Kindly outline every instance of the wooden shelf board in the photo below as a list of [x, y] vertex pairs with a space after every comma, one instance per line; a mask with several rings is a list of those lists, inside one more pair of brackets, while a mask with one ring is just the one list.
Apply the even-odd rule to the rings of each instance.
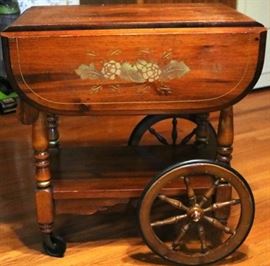
[[[54, 199], [72, 199], [91, 198], [95, 199], [100, 198], [130, 198], [139, 197], [146, 186], [153, 177], [170, 166], [178, 162], [189, 159], [215, 159], [215, 151], [210, 147], [200, 150], [190, 145], [175, 148], [168, 146], [120, 147], [97, 147], [87, 148], [83, 147], [76, 149], [64, 149], [52, 155], [53, 181], [53, 191]], [[164, 193], [169, 194], [182, 193], [184, 188], [182, 184], [170, 184]], [[194, 188], [205, 188], [209, 186], [210, 179], [202, 183], [200, 180], [194, 182]]]

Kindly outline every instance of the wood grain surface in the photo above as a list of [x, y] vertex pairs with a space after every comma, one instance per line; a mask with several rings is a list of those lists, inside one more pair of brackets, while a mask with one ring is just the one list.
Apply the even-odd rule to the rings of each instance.
[[80, 0], [80, 4], [90, 4], [94, 5], [101, 4], [130, 4], [135, 3], [140, 4], [155, 3], [153, 4], [159, 3], [157, 4], [164, 3], [221, 3], [229, 6], [233, 8], [237, 7], [236, 6], [236, 0], [113, 0], [115, 1], [109, 0], [101, 0], [103, 1], [97, 0]]
[[260, 24], [245, 15], [235, 12], [235, 10], [225, 5], [214, 3], [179, 3], [169, 4], [165, 4], [125, 5], [99, 5], [93, 6], [89, 5], [75, 6], [41, 7], [33, 7], [24, 12], [22, 16], [13, 23], [6, 31], [42, 30], [69, 29], [121, 28], [133, 28], [144, 27], [142, 28], [163, 27], [204, 26], [257, 26]]
[[[106, 199], [111, 198], [119, 199], [128, 198], [139, 198], [145, 187], [150, 182], [151, 178], [169, 166], [175, 164], [180, 161], [190, 159], [215, 159], [215, 147], [211, 148], [206, 148], [204, 152], [199, 155], [195, 147], [186, 147], [182, 149], [180, 147], [176, 149], [160, 146], [138, 147], [118, 147], [70, 149], [63, 149], [57, 157], [58, 168], [56, 164], [53, 172], [54, 180], [53, 190], [54, 199], [91, 199], [102, 198]], [[185, 189], [184, 184], [177, 184], [172, 182], [164, 190], [164, 194], [169, 195], [181, 194]], [[198, 178], [194, 184], [194, 188], [199, 189], [207, 188], [207, 185], [211, 184], [211, 177], [201, 180]], [[81, 160], [85, 160], [83, 164]]]
[[[195, 21], [177, 19], [176, 25], [172, 8], [168, 5], [168, 18], [164, 16], [164, 21], [158, 26], [156, 17], [162, 10], [160, 5], [156, 12], [155, 7], [139, 6], [133, 10], [131, 5], [128, 9], [116, 8], [119, 13], [109, 7], [103, 10], [101, 20], [95, 18], [101, 16], [92, 10], [93, 24], [85, 23], [85, 11], [91, 9], [75, 7], [58, 9], [50, 27], [49, 9], [43, 9], [41, 13], [45, 15], [40, 26], [36, 23], [32, 29], [31, 21], [42, 19], [31, 9], [22, 16], [17, 25], [4, 33], [5, 60], [8, 66], [9, 77], [19, 93], [30, 104], [47, 112], [53, 111], [59, 114], [76, 114], [80, 115], [105, 114], [144, 114], [182, 112], [206, 112], [220, 109], [238, 101], [252, 88], [259, 76], [263, 63], [265, 36], [265, 28], [253, 21], [243, 22], [244, 17], [230, 9], [224, 9], [222, 21], [215, 19], [209, 22], [201, 13], [212, 6], [200, 5], [201, 9], [197, 9], [192, 5], [186, 5], [186, 11], [191, 10]], [[115, 150], [92, 150], [91, 155], [70, 153], [66, 162], [61, 162], [62, 152], [56, 153], [56, 162], [61, 166], [50, 175], [47, 133], [44, 122], [47, 117], [45, 112], [40, 112], [33, 126], [33, 144], [36, 169], [36, 193], [38, 222], [43, 233], [50, 233], [52, 229], [53, 197], [56, 201], [56, 213], [73, 213], [77, 209], [79, 214], [90, 214], [96, 211], [115, 210], [120, 203], [128, 203], [120, 197], [137, 197], [149, 176], [142, 176], [134, 170], [138, 164], [142, 166], [144, 175], [152, 171], [152, 160], [141, 161], [136, 159], [132, 151], [127, 157]], [[219, 152], [226, 160], [230, 160], [232, 133], [232, 127], [226, 127], [228, 132], [218, 138], [222, 140]], [[134, 127], [137, 117], [117, 119], [120, 136], [129, 126]], [[121, 182], [126, 183], [126, 187], [117, 193], [118, 181], [110, 176], [118, 172], [118, 168], [124, 170], [125, 177]], [[96, 123], [88, 129], [103, 137], [99, 140], [115, 142]], [[79, 117], [74, 123], [76, 133], [72, 134], [71, 146], [86, 139], [78, 136]], [[60, 235], [75, 233], [67, 223], [60, 227]], [[224, 124], [232, 124], [232, 108], [222, 112], [228, 121]], [[124, 205], [120, 215], [134, 209], [134, 201]], [[76, 185], [72, 173], [66, 165], [74, 167], [80, 174]], [[160, 162], [154, 161], [160, 167], [166, 160], [166, 152], [160, 151]], [[163, 188], [170, 194], [182, 189], [173, 185]], [[77, 21], [67, 19], [64, 15], [73, 10], [77, 17]], [[113, 27], [107, 26], [125, 16], [130, 18]], [[144, 21], [139, 14], [145, 13], [148, 18], [146, 28], [139, 21]], [[88, 199], [95, 197], [93, 205], [87, 211]], [[36, 113], [30, 119], [20, 116], [26, 123], [36, 118]], [[157, 13], [151, 23], [150, 8]], [[62, 179], [62, 175], [66, 170], [71, 179]], [[105, 257], [104, 265], [110, 263], [119, 264]], [[129, 186], [130, 179], [126, 172], [131, 172], [132, 180], [136, 180]], [[101, 118], [109, 123], [117, 118]], [[83, 122], [81, 132], [88, 132], [83, 127], [89, 123]], [[76, 168], [75, 159], [79, 159], [80, 168]], [[104, 183], [100, 182], [99, 176], [105, 176]], [[50, 183], [52, 179], [55, 185], [52, 189]], [[140, 256], [131, 258], [140, 261]], [[112, 214], [119, 218], [119, 212]], [[109, 24], [104, 23], [105, 16]], [[97, 264], [93, 258], [91, 264]], [[71, 203], [70, 198], [77, 198]], [[218, 5], [211, 8], [215, 11]], [[101, 204], [105, 197], [105, 205]], [[69, 143], [62, 141], [64, 146]], [[104, 166], [109, 162], [109, 168]], [[147, 149], [146, 154], [152, 153]], [[101, 164], [96, 163], [97, 158]]]
[[[80, 31], [22, 32], [6, 33], [9, 39], [10, 68], [10, 78], [14, 78], [14, 83], [23, 96], [34, 105], [49, 109], [57, 113], [93, 114], [112, 113], [137, 113], [188, 112], [216, 110], [238, 100], [254, 85], [262, 66], [263, 45], [265, 36], [260, 34], [265, 30], [260, 27], [250, 28], [216, 27], [218, 28], [154, 29], [105, 30]], [[142, 73], [137, 70], [141, 65], [145, 66], [147, 72]], [[119, 71], [118, 75], [112, 75], [113, 71], [118, 67]], [[181, 70], [184, 64], [186, 70]]]
[[33, 105], [57, 113], [63, 113], [87, 115], [92, 114], [140, 114], [186, 112], [195, 112], [219, 110], [241, 99], [255, 84], [262, 69], [266, 34], [263, 26], [228, 7], [216, 4], [174, 4], [158, 5], [128, 5], [96, 7], [88, 6], [31, 8], [1, 35], [4, 39], [4, 52], [9, 78], [22, 97]]
[[[31, 127], [21, 125], [17, 120], [15, 114], [1, 116], [0, 145], [0, 230], [1, 234], [0, 243], [0, 265], [6, 266], [17, 265], [23, 266], [30, 265], [63, 265], [67, 266], [106, 265], [169, 265], [150, 252], [143, 242], [137, 231], [135, 210], [121, 208], [89, 216], [67, 216], [61, 215], [57, 217], [57, 230], [67, 241], [68, 249], [64, 259], [57, 259], [46, 256], [41, 253], [40, 234], [36, 222], [34, 200], [34, 178], [31, 142]], [[270, 149], [270, 90], [264, 90], [250, 94], [235, 107], [235, 141], [232, 165], [244, 176], [249, 183], [254, 193], [256, 204], [256, 214], [254, 226], [249, 236], [243, 245], [232, 256], [214, 265], [269, 266], [269, 252], [270, 246], [269, 233], [270, 219], [268, 215], [270, 211], [269, 196], [270, 185], [269, 181]], [[105, 146], [110, 145], [126, 145], [128, 137], [134, 126], [142, 117], [60, 117], [61, 142], [62, 148], [85, 147], [91, 145]], [[211, 117], [212, 122], [216, 125], [218, 116], [214, 112]], [[162, 131], [166, 134], [166, 128]]]

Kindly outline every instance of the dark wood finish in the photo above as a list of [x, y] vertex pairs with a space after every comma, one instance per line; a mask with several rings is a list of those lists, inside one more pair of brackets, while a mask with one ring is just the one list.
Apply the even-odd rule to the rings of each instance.
[[[151, 178], [168, 166], [180, 161], [197, 158], [206, 159], [215, 159], [215, 151], [213, 147], [209, 147], [198, 153], [195, 147], [188, 145], [175, 149], [170, 146], [107, 147], [63, 149], [56, 154], [58, 158], [58, 163], [53, 165], [54, 186], [54, 199], [78, 199], [87, 198], [91, 199], [102, 198], [138, 198]], [[174, 194], [183, 190], [180, 186], [176, 186], [172, 183], [165, 193]], [[193, 184], [197, 189], [201, 186], [203, 188], [209, 184], [208, 179], [205, 184], [201, 183]], [[159, 154], [158, 159], [155, 154]]]
[[34, 108], [30, 105], [25, 102], [26, 101], [20, 100], [17, 109], [17, 115], [19, 120], [22, 124], [29, 125], [33, 124], [37, 119], [39, 114], [39, 112]]
[[40, 112], [37, 119], [33, 124], [32, 131], [32, 140], [34, 152], [36, 171], [35, 177], [37, 189], [36, 192], [37, 219], [40, 229], [44, 233], [51, 233], [52, 231], [53, 218], [54, 210], [54, 206], [51, 187], [51, 177], [49, 165], [49, 160], [48, 145], [49, 145], [47, 129], [46, 124], [46, 114]]
[[[233, 107], [229, 107], [229, 108], [222, 110], [220, 113], [218, 128], [218, 138], [217, 157], [217, 161], [230, 165], [232, 157], [233, 146], [234, 136], [234, 130], [233, 111]], [[231, 185], [224, 181], [217, 187], [216, 192], [215, 198], [216, 202], [224, 202], [230, 200], [232, 196], [232, 190]], [[223, 209], [215, 211], [215, 216], [225, 223], [230, 214], [230, 208], [228, 207], [223, 208]]]
[[232, 157], [233, 146], [234, 134], [233, 112], [233, 107], [229, 107], [229, 108], [222, 110], [220, 113], [218, 132], [218, 141], [217, 156], [217, 160], [224, 163], [230, 164]]
[[108, 5], [117, 4], [133, 4], [137, 2], [138, 2], [140, 1], [132, 0], [105, 0], [99, 1], [101, 0], [80, 0], [80, 4], [86, 5], [85, 4], [97, 5], [110, 4]]
[[49, 144], [50, 148], [57, 148], [59, 144], [59, 139], [58, 122], [58, 117], [54, 114], [48, 114], [47, 117], [48, 135], [49, 140]]
[[209, 132], [210, 130], [208, 126], [209, 124], [208, 120], [209, 114], [201, 114], [200, 116], [199, 114], [196, 120], [198, 121], [198, 127], [196, 130], [196, 142], [199, 144], [205, 144], [209, 143], [210, 132]]
[[[265, 38], [265, 29], [231, 9], [220, 5], [194, 4], [179, 5], [180, 14], [175, 7], [169, 4], [161, 7], [159, 5], [107, 7], [100, 9], [92, 7], [61, 7], [40, 9], [35, 8], [28, 11], [2, 35], [4, 39], [4, 46], [8, 53], [6, 63], [12, 65], [12, 71], [8, 66], [8, 72], [13, 84], [31, 104], [58, 113], [70, 113], [83, 115], [94, 114], [137, 114], [208, 111], [221, 109], [241, 99], [258, 79], [262, 66]], [[82, 27], [93, 28], [96, 24], [104, 29], [104, 17], [107, 23], [113, 23], [118, 20], [128, 27], [133, 23], [133, 28], [128, 31], [124, 29], [100, 30], [75, 30]], [[137, 20], [147, 25], [156, 29], [138, 29]], [[182, 77], [170, 76], [172, 64], [177, 70], [174, 74], [181, 73]], [[56, 28], [51, 31], [44, 31], [48, 25], [47, 20]], [[143, 67], [152, 75], [152, 79], [138, 69]], [[84, 21], [86, 13], [93, 14], [89, 23]], [[169, 28], [160, 28], [160, 17], [165, 21], [163, 26]], [[74, 30], [65, 31], [60, 29], [73, 26]], [[30, 31], [32, 25], [36, 31]], [[118, 71], [115, 75], [110, 71]], [[99, 15], [95, 15], [98, 9]], [[126, 19], [123, 14], [127, 14]]]
[[132, 5], [78, 6], [38, 7], [33, 7], [29, 9], [9, 27], [4, 31], [52, 30], [77, 29], [128, 28], [179, 27], [198, 27], [237, 26], [262, 26], [250, 18], [226, 6], [219, 4], [188, 4], [169, 4], [159, 5], [155, 4], [143, 5]]
[[[193, 161], [180, 163], [163, 172], [155, 179], [151, 180], [150, 184], [146, 189], [142, 197], [139, 212], [139, 218], [140, 228], [144, 239], [147, 244], [155, 253], [168, 260], [177, 264], [196, 265], [201, 265], [209, 263], [213, 263], [233, 252], [246, 238], [253, 223], [254, 215], [254, 201], [252, 193], [248, 185], [238, 173], [223, 165], [212, 162]], [[215, 201], [206, 206], [207, 201], [214, 195], [215, 189], [221, 179], [225, 180], [235, 189], [236, 193], [234, 200], [224, 202], [215, 204]], [[208, 211], [222, 208], [222, 206], [237, 206], [241, 211], [236, 213], [234, 223], [222, 224], [220, 220], [213, 217], [213, 214]], [[179, 183], [181, 179], [185, 183], [186, 189], [185, 197], [188, 201], [181, 199], [169, 198], [162, 193], [164, 187], [175, 180]], [[193, 179], [207, 177], [209, 176], [215, 177], [215, 181], [201, 196], [195, 191], [191, 181]], [[162, 208], [161, 201], [177, 210], [176, 215], [170, 217]], [[153, 230], [157, 227], [163, 227], [166, 232], [166, 237], [165, 242], [158, 230]], [[211, 226], [216, 229], [214, 236], [215, 242], [211, 241]], [[175, 234], [175, 227], [167, 227], [174, 224], [178, 229]], [[189, 245], [191, 240], [193, 245]], [[203, 221], [207, 221], [206, 225]], [[206, 226], [210, 224], [210, 228]]]
[[118, 199], [112, 198], [107, 199], [103, 198], [97, 199], [89, 199], [85, 198], [81, 199], [62, 199], [56, 200], [55, 204], [55, 208], [56, 214], [64, 214], [85, 215], [91, 215], [97, 212], [102, 212], [106, 211], [111, 210], [116, 206], [120, 205], [125, 207], [126, 209], [129, 202], [130, 201], [126, 198], [116, 198]]
[[[59, 215], [57, 219], [57, 226], [68, 243], [68, 252], [65, 257], [60, 260], [41, 254], [40, 236], [35, 222], [34, 189], [33, 183], [32, 150], [30, 141], [31, 127], [18, 123], [15, 113], [4, 116], [0, 116], [0, 147], [0, 193], [1, 197], [0, 206], [0, 265], [27, 265], [31, 264], [49, 266], [58, 264], [62, 266], [79, 265], [107, 265], [108, 261], [112, 265], [128, 266], [133, 265], [147, 266], [166, 265], [164, 261], [151, 253], [141, 238], [137, 228], [136, 210], [124, 208], [88, 216], [75, 215], [71, 216]], [[270, 238], [266, 237], [269, 231], [270, 217], [269, 191], [270, 161], [270, 99], [270, 89], [254, 91], [234, 107], [235, 134], [234, 147], [234, 154], [232, 164], [239, 172], [243, 174], [252, 188], [256, 201], [256, 217], [253, 228], [245, 242], [238, 250], [229, 257], [221, 261], [216, 265], [224, 265], [243, 266], [252, 265], [268, 266]], [[63, 116], [61, 120], [60, 128], [61, 134], [61, 141], [63, 149], [67, 147], [100, 145], [104, 146], [121, 145], [126, 145], [128, 137], [134, 126], [142, 118], [137, 116], [131, 117], [71, 117]], [[211, 113], [210, 120], [213, 125], [217, 124], [218, 113]], [[88, 125], [95, 125], [90, 130]], [[170, 134], [170, 130], [166, 133]]]
[[[208, 145], [215, 149], [216, 145], [216, 134], [215, 130], [207, 120], [208, 114], [202, 114], [194, 115], [180, 114], [182, 115], [176, 114], [178, 115], [150, 115], [143, 118], [134, 128], [130, 136], [129, 140], [128, 145], [144, 145], [145, 143], [154, 145], [159, 144], [168, 145], [172, 145], [176, 146], [180, 144], [195, 144], [198, 148], [203, 145], [203, 148], [207, 148]], [[160, 131], [160, 124], [166, 124], [168, 131], [171, 127], [171, 131], [169, 135], [165, 134], [165, 132]]]
[[[231, 185], [225, 182], [221, 182], [217, 188], [215, 196], [215, 200], [217, 203], [221, 202], [225, 202], [230, 200], [231, 198], [232, 200], [232, 189]], [[217, 218], [225, 224], [226, 224], [229, 217], [231, 213], [231, 208], [229, 207], [225, 207], [219, 210], [215, 210], [215, 217]]]
[[[52, 256], [63, 256], [66, 247], [64, 241], [53, 235], [54, 209], [59, 213], [73, 213], [76, 208], [80, 214], [92, 213], [101, 209], [103, 199], [105, 208], [122, 203], [130, 198], [138, 198], [146, 184], [156, 172], [182, 158], [186, 160], [190, 153], [197, 158], [211, 159], [209, 171], [214, 167], [222, 170], [211, 174], [221, 180], [223, 178], [237, 187], [240, 200], [232, 201], [242, 204], [241, 226], [235, 232], [215, 218], [204, 216], [209, 223], [228, 233], [237, 235], [235, 243], [231, 243], [230, 251], [237, 247], [246, 236], [252, 223], [253, 213], [249, 204], [252, 196], [246, 183], [237, 184], [243, 178], [233, 171], [231, 180], [227, 175], [231, 170], [213, 163], [216, 151], [215, 145], [205, 148], [206, 156], [193, 145], [184, 145], [184, 149], [162, 150], [159, 148], [133, 147], [122, 148], [117, 152], [106, 151], [94, 153], [95, 149], [90, 150], [91, 155], [68, 152], [69, 163], [60, 163], [64, 153], [60, 150], [56, 155], [52, 181], [50, 169], [48, 145], [47, 113], [60, 114], [94, 115], [115, 114], [206, 113], [210, 111], [222, 109], [218, 137], [218, 160], [230, 159], [230, 150], [232, 111], [230, 105], [240, 100], [255, 83], [262, 68], [266, 29], [261, 25], [229, 8], [223, 6], [202, 4], [198, 5], [187, 4], [178, 6], [181, 12], [176, 12], [176, 5], [155, 5], [103, 7], [75, 7], [33, 8], [28, 11], [2, 34], [8, 75], [12, 83], [25, 101], [39, 111], [39, 116], [33, 123], [33, 146], [35, 153], [37, 191], [36, 193], [37, 219], [44, 237], [43, 243], [46, 253]], [[204, 190], [207, 183], [207, 191], [201, 203], [202, 206], [213, 194], [217, 185], [208, 179], [199, 178], [196, 184], [184, 175], [185, 186], [181, 186], [176, 182], [161, 189], [164, 197], [178, 195], [186, 188], [191, 206], [189, 216], [197, 215], [195, 190]], [[203, 166], [204, 161], [188, 163], [196, 169], [196, 163], [208, 177], [208, 168]], [[196, 137], [205, 138], [205, 118]], [[79, 159], [85, 169], [76, 168], [75, 159]], [[55, 138], [55, 121], [48, 121]], [[176, 137], [176, 124], [174, 120], [172, 136], [175, 143]], [[212, 207], [227, 205], [231, 205], [230, 201], [226, 200]], [[221, 252], [214, 256], [215, 260], [228, 254]], [[94, 199], [87, 212], [85, 202]], [[200, 226], [199, 235], [204, 238], [204, 230]], [[211, 262], [207, 252], [203, 261]], [[181, 237], [172, 244], [179, 245]], [[246, 219], [248, 227], [242, 227]], [[75, 206], [84, 202], [82, 208]], [[85, 15], [91, 12], [91, 19]], [[157, 252], [163, 257], [165, 252]], [[243, 202], [242, 197], [249, 200]], [[141, 208], [140, 215], [145, 212]], [[181, 259], [175, 260], [179, 264]]]
[[130, 4], [135, 3], [140, 4], [155, 3], [153, 4], [168, 3], [221, 3], [229, 6], [233, 8], [237, 7], [236, 6], [236, 0], [113, 0], [115, 1], [109, 0], [101, 0], [103, 1], [97, 0], [80, 0], [80, 4], [90, 4], [94, 5], [109, 4]]
[[140, 0], [136, 2], [147, 3], [220, 3], [224, 4], [233, 8], [236, 8], [236, 0]]
[[[64, 36], [60, 37], [58, 31], [50, 34], [42, 32], [35, 33], [35, 37], [25, 38], [18, 33], [15, 41], [10, 41], [11, 61], [18, 88], [24, 92], [25, 97], [35, 104], [58, 113], [96, 114], [107, 113], [142, 113], [175, 112], [180, 109], [186, 112], [205, 111], [217, 109], [236, 101], [245, 94], [249, 86], [253, 82], [256, 71], [255, 66], [261, 67], [259, 60], [259, 41], [261, 28], [251, 28], [248, 35], [245, 28], [215, 28], [207, 31], [207, 35], [200, 37], [205, 31], [201, 29], [181, 29], [169, 30], [161, 29], [151, 33], [151, 30], [141, 30], [117, 31], [118, 36], [105, 36], [100, 32], [87, 31], [71, 32]], [[163, 53], [169, 49], [173, 49], [173, 58], [183, 60], [191, 70], [180, 79], [174, 79], [164, 83], [172, 90], [169, 95], [160, 94], [159, 90], [162, 85], [158, 82], [146, 84], [140, 84], [118, 80], [113, 81], [89, 79], [81, 79], [74, 71], [84, 64], [93, 63], [101, 70], [100, 60], [108, 61], [113, 59], [120, 62], [126, 60], [132, 62], [149, 57], [154, 61], [159, 61]], [[149, 56], [141, 55], [135, 43], [141, 43], [141, 46], [157, 52]], [[114, 41], [114, 47], [123, 53], [117, 56], [107, 55], [115, 50], [105, 45], [110, 42], [112, 37]], [[88, 55], [90, 49], [99, 55], [93, 58]], [[96, 86], [102, 86], [103, 90], [95, 92]], [[40, 47], [51, 47], [51, 49], [40, 49]], [[114, 90], [112, 86], [117, 86], [118, 90]], [[201, 55], [194, 58], [194, 54]], [[189, 43], [188, 47], [185, 43]]]

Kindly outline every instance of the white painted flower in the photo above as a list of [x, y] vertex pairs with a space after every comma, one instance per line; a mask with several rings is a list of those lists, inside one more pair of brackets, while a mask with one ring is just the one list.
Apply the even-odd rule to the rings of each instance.
[[150, 62], [148, 62], [144, 60], [140, 60], [136, 63], [135, 67], [142, 73], [144, 79], [149, 81], [150, 82], [154, 82], [154, 81], [159, 79], [161, 74], [161, 70], [159, 66], [157, 64]]
[[118, 76], [121, 74], [121, 64], [113, 60], [111, 60], [109, 61], [104, 63], [103, 67], [101, 71], [104, 77], [108, 79], [113, 80]]

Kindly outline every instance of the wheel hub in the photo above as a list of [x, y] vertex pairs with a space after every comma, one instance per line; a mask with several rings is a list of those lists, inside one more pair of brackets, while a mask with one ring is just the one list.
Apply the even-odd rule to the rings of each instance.
[[195, 205], [197, 206], [192, 207], [189, 212], [189, 215], [191, 219], [195, 222], [199, 222], [203, 216], [203, 208], [202, 210], [199, 206]]

